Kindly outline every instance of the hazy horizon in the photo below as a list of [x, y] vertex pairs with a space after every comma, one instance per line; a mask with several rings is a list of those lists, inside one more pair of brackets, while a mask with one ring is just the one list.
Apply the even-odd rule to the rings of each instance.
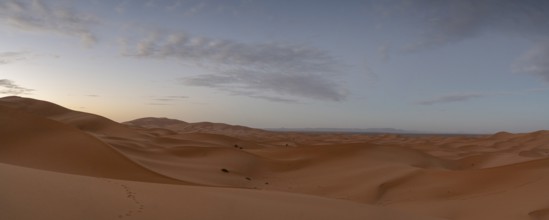
[[207, 121], [235, 124], [258, 128], [391, 128], [417, 131], [451, 133], [493, 133], [498, 131], [525, 132], [549, 129], [549, 18], [549, 1], [479, 0], [448, 1], [407, 0], [397, 1], [204, 1], [158, 0], [129, 1], [7, 0], [0, 3], [0, 40], [5, 43], [0, 47], [0, 96], [18, 95], [52, 102], [76, 110], [101, 115], [120, 122], [146, 117], [167, 117], [190, 122]]

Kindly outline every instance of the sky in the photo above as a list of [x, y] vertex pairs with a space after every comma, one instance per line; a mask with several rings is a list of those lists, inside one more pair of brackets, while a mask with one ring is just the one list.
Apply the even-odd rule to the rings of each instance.
[[211, 121], [261, 128], [391, 128], [430, 132], [457, 133], [530, 132], [549, 128], [549, 1], [519, 0], [406, 0], [369, 1], [277, 0], [268, 1], [242, 0], [208, 1], [180, 0], [2, 0], [0, 4], [0, 96], [15, 95], [50, 101], [72, 109], [101, 115], [120, 122], [143, 117], [168, 117], [190, 122]]

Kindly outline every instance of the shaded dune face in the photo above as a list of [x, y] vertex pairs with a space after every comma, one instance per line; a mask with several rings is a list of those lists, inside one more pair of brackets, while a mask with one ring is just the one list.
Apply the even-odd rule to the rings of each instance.
[[[118, 123], [98, 115], [74, 111], [48, 102], [18, 97], [0, 97], [0, 163], [9, 164], [69, 174], [153, 183], [165, 183], [179, 187], [186, 185], [261, 190], [343, 200], [353, 204], [369, 204], [442, 219], [545, 219], [549, 216], [546, 186], [549, 182], [549, 130], [523, 134], [499, 133], [492, 135], [470, 136], [421, 136], [272, 132], [247, 127], [208, 122], [192, 123], [162, 118], [145, 118], [123, 123]], [[522, 206], [514, 205], [519, 200]]]
[[119, 179], [171, 183], [180, 182], [143, 168], [124, 156], [107, 144], [93, 136], [72, 126], [42, 117], [0, 105], [0, 134], [2, 142], [0, 149], [0, 162], [36, 168], [76, 174]]

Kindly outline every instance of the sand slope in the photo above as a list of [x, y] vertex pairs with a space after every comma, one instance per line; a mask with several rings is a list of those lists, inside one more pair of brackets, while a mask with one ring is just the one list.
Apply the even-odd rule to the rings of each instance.
[[100, 219], [252, 219], [386, 219], [433, 220], [437, 219], [403, 212], [396, 210], [349, 202], [341, 200], [333, 200], [316, 197], [265, 191], [173, 185], [146, 183], [79, 176], [43, 171], [8, 165], [0, 164], [0, 174], [3, 178], [2, 188], [0, 188], [0, 219], [57, 219], [61, 220], [68, 219], [94, 220]]
[[[147, 118], [121, 124], [100, 116], [71, 110], [48, 102], [18, 97], [6, 97], [0, 100], [0, 176], [4, 180], [0, 193], [0, 209], [0, 219], [35, 219], [39, 216], [59, 216], [51, 219], [109, 219], [126, 218], [151, 219], [270, 219], [375, 219], [549, 219], [549, 200], [547, 186], [549, 182], [549, 130], [523, 134], [499, 133], [492, 135], [470, 136], [418, 136], [277, 132], [216, 123], [190, 123], [164, 118]], [[36, 179], [44, 184], [36, 186]], [[48, 199], [54, 199], [60, 203], [53, 203]], [[34, 212], [24, 212], [30, 208]]]
[[126, 157], [96, 138], [70, 126], [51, 120], [8, 108], [0, 106], [0, 132], [2, 143], [0, 147], [0, 162], [62, 172], [110, 178], [171, 183], [178, 182], [172, 179], [147, 170], [131, 161]]

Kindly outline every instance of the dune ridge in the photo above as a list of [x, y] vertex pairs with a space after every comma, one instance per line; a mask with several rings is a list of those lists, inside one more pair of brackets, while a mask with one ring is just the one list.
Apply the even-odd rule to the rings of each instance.
[[[422, 136], [281, 132], [274, 132], [240, 126], [208, 122], [192, 123], [166, 118], [143, 118], [121, 124], [97, 115], [75, 111], [44, 101], [12, 96], [0, 98], [0, 176], [9, 180], [0, 191], [3, 196], [0, 203], [0, 219], [34, 219], [38, 216], [24, 212], [26, 202], [32, 199], [58, 197], [59, 201], [67, 207], [66, 213], [56, 213], [57, 219], [112, 219], [127, 218], [148, 219], [152, 218], [177, 219], [182, 216], [207, 219], [364, 219], [548, 219], [549, 204], [544, 192], [549, 179], [549, 131], [516, 134], [501, 132], [492, 135], [464, 136], [426, 135]], [[59, 193], [71, 191], [75, 196], [62, 196], [34, 184], [32, 179], [43, 179]], [[103, 199], [112, 202], [113, 207], [99, 213], [83, 212], [82, 209], [99, 210]], [[182, 212], [173, 202], [191, 208], [189, 213]], [[88, 189], [93, 185], [99, 186], [91, 191], [73, 192], [77, 188]], [[38, 201], [30, 208], [43, 213]], [[208, 209], [219, 210], [220, 215], [209, 214]], [[118, 192], [130, 189], [134, 190], [128, 195]], [[56, 184], [72, 186], [67, 189], [60, 188]], [[148, 212], [142, 208], [146, 202]], [[137, 193], [142, 195], [137, 203]], [[23, 191], [33, 191], [32, 195]], [[72, 204], [75, 199], [80, 203]]]

